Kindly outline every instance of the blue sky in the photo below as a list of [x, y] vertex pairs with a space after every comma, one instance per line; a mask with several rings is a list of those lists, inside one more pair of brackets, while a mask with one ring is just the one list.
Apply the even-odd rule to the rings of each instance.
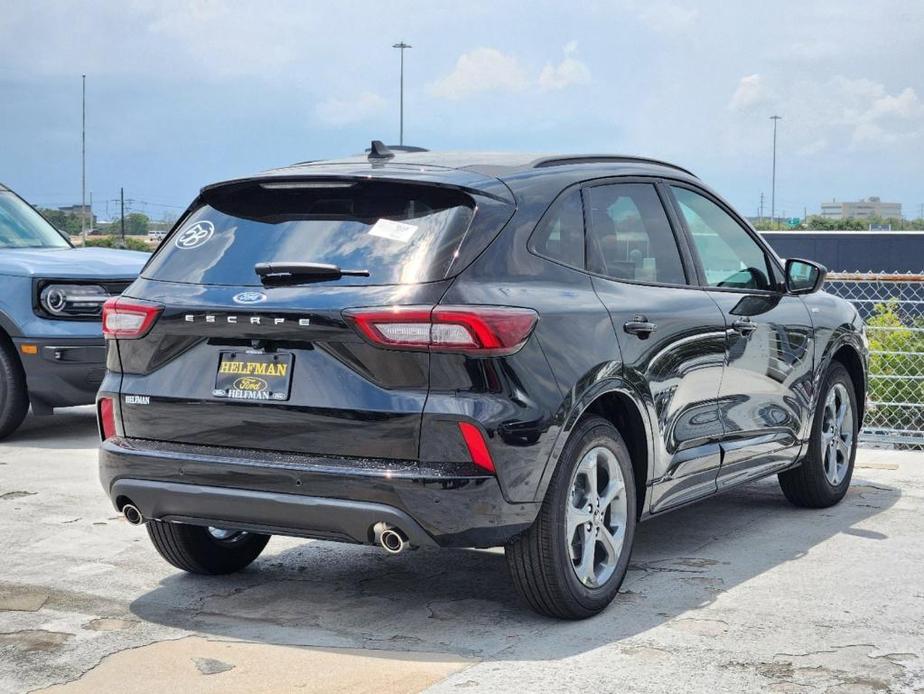
[[919, 0], [779, 0], [775, 2], [650, 0], [595, 2], [318, 2], [271, 0], [248, 2], [189, 0], [86, 2], [0, 0], [0, 179], [37, 204], [57, 206], [80, 201], [80, 74], [88, 74], [87, 184], [101, 216], [122, 185], [133, 206], [156, 217], [181, 210], [205, 183], [297, 161], [356, 153], [372, 139], [398, 140], [398, 52], [390, 46], [402, 39], [415, 46], [407, 52], [405, 141], [433, 149], [505, 149], [550, 152], [618, 152], [663, 157], [691, 168], [747, 215], [756, 214], [760, 193], [770, 194], [771, 114], [780, 114], [777, 210], [793, 217], [817, 210], [821, 200], [879, 196], [904, 203], [906, 216], [917, 216], [924, 197], [924, 3]]

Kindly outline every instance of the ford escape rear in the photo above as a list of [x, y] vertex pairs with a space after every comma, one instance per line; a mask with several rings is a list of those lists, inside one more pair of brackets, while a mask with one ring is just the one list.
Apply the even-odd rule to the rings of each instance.
[[569, 619], [588, 616], [608, 605], [625, 576], [637, 521], [749, 480], [776, 473], [786, 496], [796, 504], [821, 507], [842, 499], [849, 483], [864, 399], [866, 347], [862, 324], [852, 306], [819, 291], [825, 271], [809, 261], [781, 261], [723, 201], [679, 166], [631, 157], [544, 157], [391, 151], [376, 143], [367, 157], [300, 165], [206, 187], [125, 294], [104, 307], [110, 367], [99, 396], [101, 481], [114, 504], [133, 522], [146, 524], [153, 543], [166, 560], [185, 571], [210, 574], [236, 571], [256, 559], [273, 533], [379, 545], [394, 553], [412, 546], [505, 546], [514, 583], [535, 610]]

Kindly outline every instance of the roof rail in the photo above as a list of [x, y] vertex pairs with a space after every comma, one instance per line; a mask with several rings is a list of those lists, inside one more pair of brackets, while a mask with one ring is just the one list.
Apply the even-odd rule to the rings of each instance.
[[542, 168], [575, 164], [610, 163], [637, 163], [650, 164], [667, 167], [680, 171], [696, 178], [695, 174], [684, 168], [669, 162], [651, 158], [627, 155], [612, 155], [602, 154], [600, 155], [557, 155], [540, 158], [530, 163], [530, 168]]

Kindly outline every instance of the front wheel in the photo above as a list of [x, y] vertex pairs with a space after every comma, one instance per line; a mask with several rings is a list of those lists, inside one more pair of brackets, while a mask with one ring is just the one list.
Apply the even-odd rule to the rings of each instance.
[[628, 450], [619, 432], [606, 420], [595, 416], [582, 420], [567, 442], [536, 521], [527, 531], [507, 545], [505, 552], [515, 587], [535, 611], [549, 616], [567, 619], [581, 619], [594, 615], [606, 607], [616, 595], [627, 571], [636, 525], [636, 500], [633, 470]]
[[0, 335], [0, 439], [4, 438], [12, 433], [19, 427], [26, 415], [29, 407], [29, 400], [25, 374], [12, 342], [4, 336]]
[[269, 540], [269, 535], [152, 520], [147, 523], [149, 537], [160, 555], [168, 562], [179, 569], [192, 573], [210, 575], [228, 574], [238, 571], [252, 563], [260, 554]]
[[799, 467], [780, 473], [778, 479], [783, 493], [790, 502], [800, 507], [823, 508], [835, 505], [845, 496], [851, 480], [856, 452], [859, 424], [857, 401], [851, 376], [844, 366], [835, 361], [830, 368], [824, 382], [814, 416], [812, 429], [807, 455]]

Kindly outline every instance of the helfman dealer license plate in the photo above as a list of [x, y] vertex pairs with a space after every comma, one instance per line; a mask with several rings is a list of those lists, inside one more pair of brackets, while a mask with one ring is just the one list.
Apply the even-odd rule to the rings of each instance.
[[293, 355], [285, 353], [251, 353], [241, 352], [224, 352], [220, 354], [218, 370], [213, 395], [217, 397], [238, 400], [271, 401], [286, 401], [289, 396]]

